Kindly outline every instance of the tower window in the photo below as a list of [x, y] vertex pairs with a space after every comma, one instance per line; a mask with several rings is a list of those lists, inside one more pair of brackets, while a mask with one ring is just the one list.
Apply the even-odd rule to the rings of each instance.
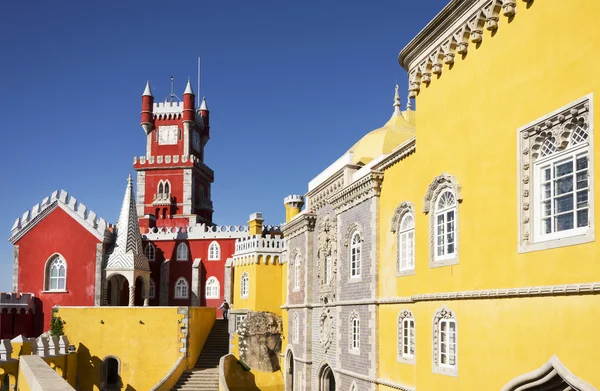
[[155, 261], [156, 250], [154, 245], [152, 243], [148, 243], [145, 248], [145, 254], [149, 261]]
[[175, 288], [175, 298], [178, 299], [187, 299], [189, 294], [189, 289], [188, 284], [186, 279], [182, 277], [181, 277], [176, 281]]
[[248, 298], [249, 294], [249, 277], [247, 272], [245, 272], [241, 275], [240, 286], [240, 294], [241, 298]]
[[186, 243], [180, 243], [177, 248], [177, 261], [187, 261], [188, 259], [188, 245], [187, 247]]
[[207, 280], [206, 284], [206, 288], [205, 297], [208, 299], [216, 299], [220, 298], [220, 285], [218, 280], [216, 277], [212, 276]]
[[209, 249], [208, 256], [208, 260], [219, 260], [221, 259], [221, 255], [219, 243], [215, 241], [214, 241], [210, 244]]
[[67, 266], [65, 260], [61, 256], [57, 256], [49, 262], [47, 267], [46, 274], [46, 290], [51, 291], [62, 291], [66, 290], [66, 270]]

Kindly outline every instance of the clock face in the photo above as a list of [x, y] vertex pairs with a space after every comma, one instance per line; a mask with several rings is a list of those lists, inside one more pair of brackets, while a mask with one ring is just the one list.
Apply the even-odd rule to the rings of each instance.
[[159, 132], [158, 137], [158, 141], [159, 145], [173, 145], [177, 144], [177, 140], [178, 126], [176, 125], [171, 125], [167, 126], [159, 126], [158, 131]]
[[192, 139], [193, 148], [197, 151], [200, 151], [201, 145], [200, 141], [200, 137], [198, 133], [197, 132], [193, 132]]

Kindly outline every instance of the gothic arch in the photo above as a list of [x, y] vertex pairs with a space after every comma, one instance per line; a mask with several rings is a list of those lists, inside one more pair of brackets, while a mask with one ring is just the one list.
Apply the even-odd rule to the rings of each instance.
[[360, 236], [361, 240], [362, 243], [363, 239], [363, 230], [361, 225], [357, 222], [353, 222], [347, 228], [344, 240], [344, 247], [348, 247], [349, 244], [351, 239], [354, 232], [358, 232]]
[[458, 203], [462, 202], [462, 189], [455, 176], [447, 173], [442, 173], [442, 174], [434, 178], [428, 187], [427, 191], [424, 198], [423, 211], [425, 214], [429, 213], [431, 209], [432, 203], [441, 191], [447, 188], [451, 188], [455, 195], [456, 199]]
[[503, 387], [501, 391], [511, 391], [528, 390], [535, 391], [555, 389], [558, 390], [587, 391], [598, 391], [595, 387], [578, 378], [565, 367], [560, 361], [556, 355], [553, 355], [542, 367], [525, 374], [516, 377]]
[[391, 232], [396, 233], [404, 215], [410, 212], [414, 217], [414, 206], [412, 202], [408, 201], [402, 201], [395, 210], [392, 218], [391, 225]]

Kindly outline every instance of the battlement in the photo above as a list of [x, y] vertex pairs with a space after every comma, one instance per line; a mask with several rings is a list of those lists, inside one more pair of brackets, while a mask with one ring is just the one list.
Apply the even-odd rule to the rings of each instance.
[[284, 198], [284, 204], [298, 204], [296, 203], [304, 204], [304, 197], [301, 195], [290, 195]]
[[183, 111], [183, 102], [157, 102], [153, 104], [153, 114], [156, 116], [167, 114], [181, 114]]
[[107, 223], [103, 218], [99, 217], [95, 213], [64, 190], [56, 190], [50, 196], [43, 199], [41, 203], [34, 205], [32, 209], [25, 212], [21, 217], [16, 219], [11, 229], [12, 234], [9, 240], [14, 243], [20, 238], [39, 221], [57, 207], [56, 206], [60, 207], [68, 213], [93, 234], [101, 240], [107, 240], [113, 236], [108, 229], [114, 227], [114, 225]]
[[282, 234], [253, 235], [240, 238], [236, 240], [235, 252], [233, 255], [234, 266], [238, 266], [252, 264], [281, 264], [281, 255], [285, 248], [285, 241]]
[[193, 155], [159, 155], [157, 156], [146, 156], [134, 157], [133, 161], [134, 167], [137, 170], [161, 168], [159, 167], [162, 166], [171, 168], [173, 164], [185, 167], [190, 167], [192, 166], [197, 168], [201, 171], [208, 177], [212, 179], [214, 178], [214, 171], [204, 164], [200, 159]]
[[34, 297], [35, 297], [33, 293], [12, 293], [0, 292], [0, 312], [5, 309], [10, 312], [12, 309], [16, 309], [17, 311], [24, 310], [27, 312], [35, 313]]
[[239, 225], [217, 226], [213, 226], [200, 223], [188, 227], [157, 227], [149, 228], [147, 233], [142, 233], [142, 239], [150, 241], [173, 240], [179, 240], [212, 239], [235, 238], [240, 238], [248, 235], [248, 227]]

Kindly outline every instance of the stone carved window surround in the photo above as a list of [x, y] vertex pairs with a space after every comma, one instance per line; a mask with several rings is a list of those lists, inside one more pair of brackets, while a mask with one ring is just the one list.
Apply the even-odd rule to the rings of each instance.
[[[460, 233], [459, 226], [459, 206], [462, 201], [462, 187], [453, 175], [447, 173], [444, 173], [434, 178], [430, 184], [424, 198], [423, 212], [429, 215], [429, 239], [430, 244], [429, 259], [429, 267], [431, 268], [458, 264], [459, 238]], [[437, 204], [441, 195], [448, 190], [454, 197], [455, 202], [454, 211], [454, 252], [450, 255], [446, 255], [442, 257], [437, 257], [436, 239], [437, 233], [437, 224], [436, 220], [437, 214]]]
[[335, 285], [337, 273], [337, 220], [335, 216], [331, 217], [328, 213], [319, 223], [317, 260], [316, 264], [317, 278], [320, 284], [319, 295], [319, 301], [324, 304], [332, 302], [335, 298]]
[[[593, 94], [589, 94], [554, 111], [518, 129], [518, 189], [519, 207], [518, 211], [519, 243], [519, 253], [543, 250], [595, 241], [594, 207], [594, 193], [593, 118]], [[552, 165], [564, 158], [587, 153], [588, 219], [588, 226], [545, 234], [541, 233], [541, 215], [542, 211], [541, 198], [541, 169], [546, 165]], [[574, 144], [573, 134], [579, 131], [578, 126], [587, 129], [587, 139]], [[551, 155], [546, 157], [541, 157], [548, 146], [556, 151]]]
[[299, 250], [295, 250], [293, 255], [291, 259], [293, 260], [292, 267], [292, 280], [293, 292], [299, 292], [302, 284], [302, 265], [301, 256]]
[[176, 282], [175, 287], [175, 291], [174, 298], [177, 299], [185, 299], [189, 298], [189, 285], [187, 281], [184, 277], [180, 277]]
[[[398, 316], [397, 327], [397, 361], [410, 364], [415, 364], [416, 348], [416, 335], [415, 320], [412, 312], [405, 308]], [[408, 341], [408, 345], [407, 347], [406, 341]]]
[[179, 261], [187, 261], [188, 259], [188, 251], [189, 253], [188, 247], [186, 243], [180, 243], [177, 247], [176, 260]]
[[363, 242], [363, 230], [361, 224], [354, 222], [347, 228], [344, 240], [344, 246], [348, 248], [348, 282], [352, 283], [362, 281], [362, 260], [364, 253], [362, 246]]
[[[395, 234], [396, 238], [396, 277], [411, 275], [415, 275], [415, 263], [416, 259], [415, 254], [415, 236], [416, 232], [415, 225], [415, 209], [413, 204], [409, 201], [403, 201], [397, 207], [392, 218], [391, 225], [391, 232]], [[408, 236], [409, 232], [401, 229], [401, 224], [405, 221], [404, 219], [409, 215], [411, 215], [413, 219], [412, 235], [412, 260], [413, 262], [412, 267], [406, 269], [401, 267], [402, 262], [401, 255], [401, 240], [405, 239]]]
[[[433, 372], [435, 373], [458, 377], [458, 330], [456, 317], [453, 311], [448, 309], [444, 306], [435, 313], [433, 318], [432, 351], [433, 360], [432, 364]], [[449, 359], [453, 355], [453, 365], [441, 363], [440, 361], [442, 344], [446, 344], [446, 353]], [[443, 334], [440, 327], [447, 327], [445, 333], [451, 332], [453, 335]], [[454, 345], [453, 351], [448, 345], [448, 342]], [[443, 337], [444, 341], [441, 340]]]
[[349, 316], [349, 323], [348, 327], [349, 327], [348, 333], [349, 341], [349, 354], [360, 355], [360, 318], [358, 312], [354, 309]]

